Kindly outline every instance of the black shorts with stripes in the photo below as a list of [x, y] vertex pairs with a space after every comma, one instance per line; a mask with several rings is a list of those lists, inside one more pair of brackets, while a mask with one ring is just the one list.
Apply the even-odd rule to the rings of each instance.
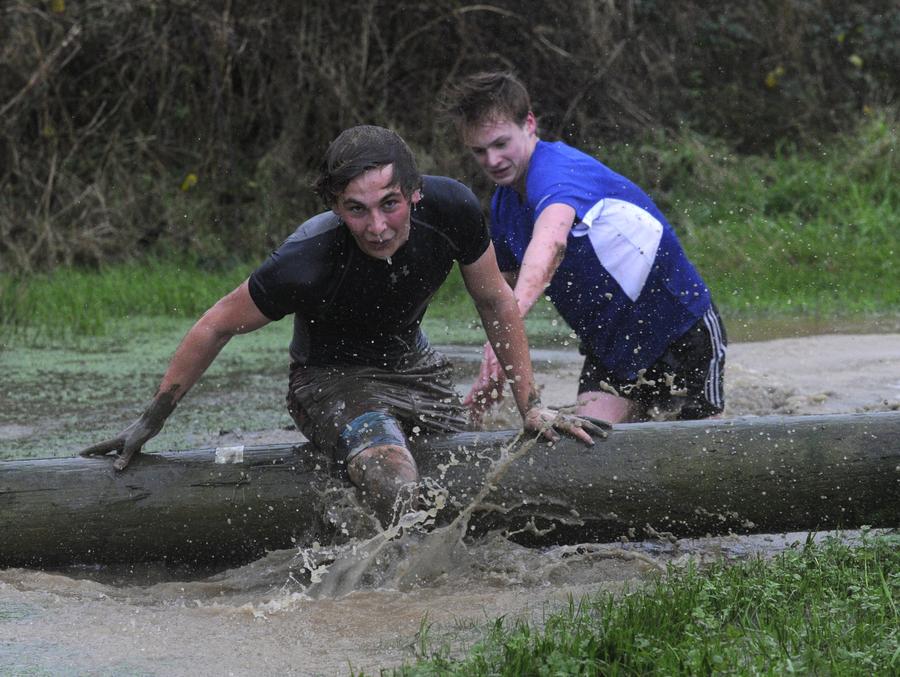
[[649, 368], [641, 371], [635, 381], [623, 381], [610, 372], [588, 353], [579, 380], [579, 395], [586, 392], [607, 392], [638, 402], [651, 417], [656, 412], [674, 412], [678, 419], [685, 420], [706, 418], [722, 412], [724, 408], [724, 392], [723, 383], [727, 338], [723, 324], [715, 306], [711, 306], [700, 320], [669, 346], [664, 354]]

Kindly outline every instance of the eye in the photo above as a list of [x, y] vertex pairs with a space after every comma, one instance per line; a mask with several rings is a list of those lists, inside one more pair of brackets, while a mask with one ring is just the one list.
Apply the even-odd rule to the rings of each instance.
[[347, 208], [347, 211], [354, 215], [359, 215], [364, 212], [363, 208], [359, 205], [352, 205]]
[[395, 209], [399, 204], [399, 200], [391, 198], [393, 199], [386, 200], [382, 205], [382, 208], [386, 211], [391, 211]]

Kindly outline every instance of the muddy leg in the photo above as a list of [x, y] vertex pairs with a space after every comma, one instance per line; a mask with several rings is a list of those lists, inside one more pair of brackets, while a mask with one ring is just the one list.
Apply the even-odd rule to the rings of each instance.
[[415, 462], [409, 450], [397, 445], [383, 445], [365, 449], [353, 458], [348, 465], [348, 473], [352, 482], [360, 488], [383, 526], [390, 524], [396, 512], [402, 514], [411, 510], [416, 506], [418, 497], [417, 484], [419, 477]]

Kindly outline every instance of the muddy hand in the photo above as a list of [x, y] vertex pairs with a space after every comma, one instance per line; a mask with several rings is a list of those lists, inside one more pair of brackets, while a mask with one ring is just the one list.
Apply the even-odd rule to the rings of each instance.
[[134, 455], [140, 451], [144, 444], [158, 433], [167, 418], [175, 408], [175, 402], [173, 396], [169, 393], [165, 393], [155, 398], [139, 418], [115, 437], [83, 449], [78, 454], [83, 457], [107, 454], [111, 452], [118, 452], [118, 456], [113, 464], [114, 469], [123, 470], [129, 463]]
[[481, 423], [484, 414], [495, 404], [502, 400], [506, 376], [490, 344], [486, 343], [478, 377], [462, 403], [469, 408], [471, 421], [477, 425]]
[[556, 441], [560, 439], [559, 432], [564, 433], [592, 446], [594, 442], [593, 435], [604, 439], [611, 427], [609, 423], [598, 419], [561, 413], [555, 410], [535, 407], [526, 412], [525, 429], [538, 432], [551, 441]]

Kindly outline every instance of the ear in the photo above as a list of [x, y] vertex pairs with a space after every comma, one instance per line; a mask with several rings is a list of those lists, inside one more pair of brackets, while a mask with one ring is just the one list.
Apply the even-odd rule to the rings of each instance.
[[529, 110], [529, 111], [525, 119], [523, 127], [530, 136], [536, 134], [537, 128], [537, 123], [536, 118], [533, 112]]
[[416, 204], [423, 198], [423, 194], [421, 189], [416, 189], [412, 194], [410, 200], [412, 204]]

